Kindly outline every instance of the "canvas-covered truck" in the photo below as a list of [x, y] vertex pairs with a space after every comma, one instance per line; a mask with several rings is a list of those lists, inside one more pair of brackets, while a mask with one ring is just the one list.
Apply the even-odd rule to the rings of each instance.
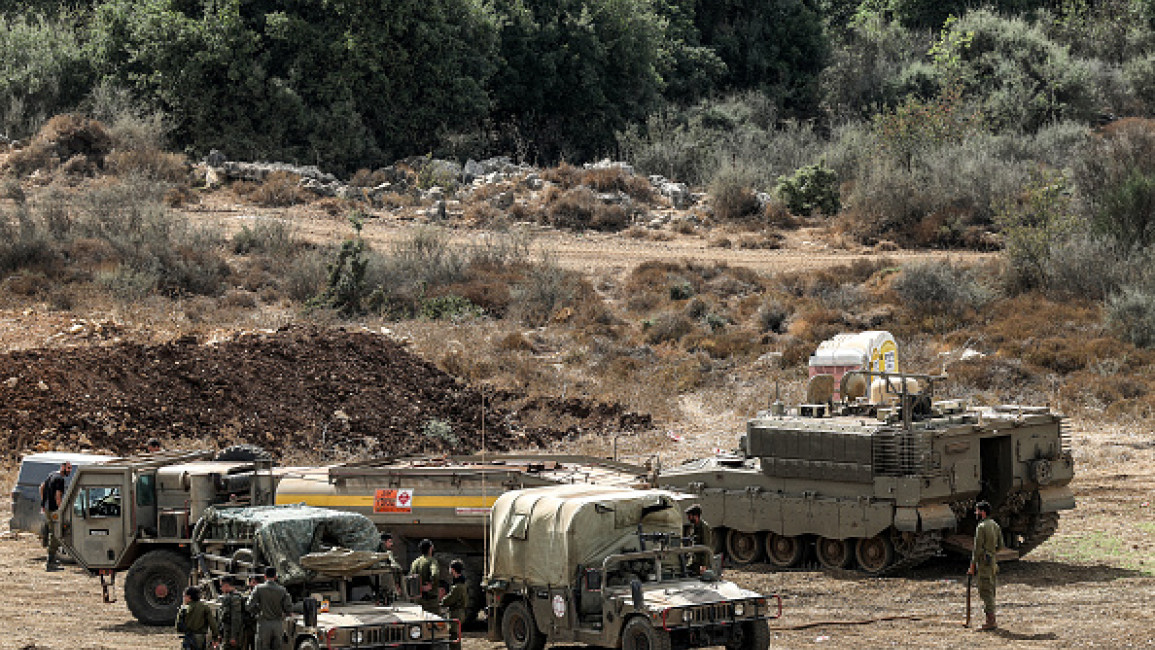
[[[576, 642], [626, 650], [663, 650], [724, 645], [732, 649], [765, 650], [769, 642], [768, 620], [780, 616], [781, 602], [720, 579], [721, 561], [706, 545], [682, 545], [682, 512], [677, 494], [665, 491], [574, 485], [509, 491], [494, 504], [490, 540], [490, 565], [485, 584], [490, 641], [504, 641], [509, 650], [541, 650], [547, 642]], [[712, 556], [711, 568], [699, 571], [693, 567], [694, 556]]]
[[297, 505], [242, 508], [210, 508], [197, 524], [193, 539], [194, 580], [210, 600], [219, 594], [220, 577], [233, 576], [242, 584], [248, 576], [270, 565], [278, 568], [278, 580], [288, 589], [294, 600], [294, 614], [285, 620], [284, 637], [292, 650], [347, 649], [460, 650], [460, 622], [427, 612], [411, 600], [417, 587], [385, 553], [377, 552], [380, 536], [374, 524], [361, 514]]
[[424, 537], [434, 541], [435, 554], [445, 573], [451, 559], [463, 559], [471, 605], [467, 619], [472, 623], [484, 601], [480, 585], [484, 570], [485, 530], [486, 516], [499, 496], [509, 490], [550, 485], [593, 484], [620, 487], [650, 487], [655, 476], [652, 467], [581, 455], [486, 454], [476, 455], [381, 458], [316, 468], [291, 468], [280, 472], [275, 501], [279, 504], [298, 503], [350, 511], [365, 515], [382, 531], [392, 534], [396, 543], [395, 552], [406, 568], [417, 555], [417, 545]]
[[113, 601], [116, 573], [125, 572], [124, 600], [135, 617], [145, 624], [171, 626], [176, 616], [192, 565], [190, 547], [194, 526], [208, 508], [272, 504], [275, 481], [269, 460], [258, 450], [236, 448], [218, 452], [166, 452], [117, 459], [75, 467], [71, 483], [63, 498], [56, 530], [63, 545], [83, 568], [100, 576], [105, 602]]

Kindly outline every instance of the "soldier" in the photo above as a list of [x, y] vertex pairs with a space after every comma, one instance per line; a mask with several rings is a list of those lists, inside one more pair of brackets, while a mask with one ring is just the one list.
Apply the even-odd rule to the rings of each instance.
[[[702, 510], [700, 504], [692, 504], [685, 511], [688, 522], [684, 527], [684, 537], [690, 538], [692, 544], [698, 544], [713, 548], [713, 539], [711, 527], [701, 518]], [[712, 557], [712, 553], [703, 552], [694, 554], [687, 568], [691, 575], [700, 574], [705, 568], [709, 567]]]
[[242, 650], [245, 644], [245, 598], [236, 589], [234, 580], [232, 576], [223, 576], [220, 582], [221, 595], [218, 599], [218, 621], [222, 647], [232, 650]]
[[419, 595], [416, 601], [424, 610], [435, 614], [439, 613], [439, 600], [438, 583], [440, 576], [439, 566], [433, 555], [434, 546], [431, 540], [423, 539], [418, 546], [421, 556], [413, 560], [409, 574], [419, 576]]
[[382, 552], [387, 556], [385, 561], [391, 568], [400, 569], [402, 568], [395, 558], [394, 551], [393, 553], [394, 541], [391, 533], [385, 533], [382, 535], [381, 546]]
[[201, 601], [201, 593], [199, 588], [195, 586], [188, 586], [184, 592], [184, 603], [178, 612], [175, 629], [182, 634], [182, 650], [207, 650], [210, 639], [214, 642], [219, 638], [219, 630], [216, 618], [206, 604]]
[[292, 602], [288, 591], [276, 581], [277, 572], [274, 566], [265, 568], [265, 582], [254, 588], [247, 601], [247, 608], [256, 620], [256, 650], [282, 650], [282, 638], [284, 634], [284, 619], [292, 613]]
[[[256, 633], [256, 617], [250, 612], [246, 606], [244, 609], [244, 616], [243, 643], [242, 650], [253, 650], [255, 647]], [[248, 590], [245, 596], [247, 603], [247, 596], [252, 594], [256, 587], [264, 583], [264, 576], [259, 574], [249, 575], [248, 582]]]
[[981, 501], [975, 504], [975, 515], [979, 522], [976, 528], [973, 553], [968, 575], [978, 575], [978, 593], [983, 602], [986, 619], [980, 630], [993, 630], [997, 628], [995, 610], [996, 578], [998, 567], [996, 554], [1003, 546], [1001, 528], [990, 516], [992, 507], [988, 501]]
[[448, 593], [441, 600], [441, 607], [449, 611], [449, 617], [464, 623], [468, 606], [468, 595], [465, 583], [463, 562], [459, 559], [455, 559], [450, 564], [450, 573], [452, 585]]
[[60, 464], [60, 469], [49, 474], [40, 486], [41, 510], [45, 516], [47, 529], [47, 550], [46, 571], [59, 571], [56, 554], [60, 546], [60, 541], [57, 536], [55, 524], [59, 516], [58, 512], [72, 467], [70, 462], [66, 461]]

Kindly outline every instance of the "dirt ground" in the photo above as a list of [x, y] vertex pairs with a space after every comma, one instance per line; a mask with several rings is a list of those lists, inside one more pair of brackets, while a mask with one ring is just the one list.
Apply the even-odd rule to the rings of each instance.
[[[999, 587], [1001, 630], [992, 633], [963, 629], [966, 563], [945, 557], [894, 577], [868, 578], [848, 572], [835, 573], [807, 570], [774, 573], [766, 565], [728, 571], [728, 576], [744, 586], [783, 595], [784, 617], [773, 623], [772, 648], [868, 648], [881, 647], [948, 648], [976, 646], [1019, 648], [1092, 647], [1110, 648], [1155, 646], [1155, 622], [1150, 605], [1155, 602], [1155, 469], [1155, 438], [1151, 431], [1077, 423], [1071, 436], [1079, 471], [1074, 483], [1079, 508], [1063, 515], [1058, 534], [1023, 561], [1004, 564]], [[33, 535], [0, 535], [0, 582], [5, 585], [8, 634], [0, 637], [0, 648], [145, 650], [179, 647], [174, 633], [136, 624], [118, 592], [116, 604], [101, 603], [99, 582], [74, 566], [57, 573], [43, 572], [44, 553]], [[477, 633], [466, 638], [465, 650], [499, 650]], [[0, 506], [0, 522], [9, 517], [10, 505]], [[14, 475], [10, 466], [3, 481], [10, 485]], [[976, 597], [975, 617], [981, 609]]]

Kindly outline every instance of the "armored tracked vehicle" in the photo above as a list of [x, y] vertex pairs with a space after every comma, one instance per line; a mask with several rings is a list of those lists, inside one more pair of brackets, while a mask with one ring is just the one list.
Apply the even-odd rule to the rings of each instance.
[[[499, 498], [493, 508], [490, 569], [485, 580], [490, 641], [504, 641], [508, 650], [541, 650], [546, 643], [573, 642], [625, 650], [665, 650], [723, 645], [734, 650], [767, 650], [769, 639], [767, 620], [781, 615], [781, 600], [752, 592], [720, 579], [721, 561], [707, 546], [682, 544], [682, 511], [678, 504], [679, 495], [659, 490], [632, 490], [576, 485], [510, 491]], [[691, 558], [713, 557], [712, 568], [697, 569]]]
[[1060, 416], [1043, 407], [1008, 406], [969, 408], [957, 401], [935, 401], [932, 388], [938, 377], [850, 370], [840, 380], [841, 401], [833, 402], [831, 375], [812, 377], [807, 403], [788, 411], [780, 404], [750, 420], [737, 452], [694, 461], [659, 472], [658, 487], [696, 494], [715, 533], [715, 539], [730, 561], [740, 565], [762, 560], [782, 569], [801, 565], [812, 547], [816, 561], [829, 569], [856, 566], [867, 573], [878, 574], [916, 565], [943, 550], [970, 553], [975, 522], [972, 508], [977, 500], [990, 501], [1008, 546], [1004, 561], [1025, 555], [1055, 533], [1061, 510], [1075, 507], [1069, 486], [1075, 468]]

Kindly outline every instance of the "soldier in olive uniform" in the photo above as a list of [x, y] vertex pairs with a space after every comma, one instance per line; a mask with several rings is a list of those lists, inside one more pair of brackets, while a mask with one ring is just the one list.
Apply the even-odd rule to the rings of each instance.
[[438, 584], [440, 576], [440, 568], [433, 556], [434, 545], [430, 539], [423, 539], [418, 546], [421, 556], [415, 559], [411, 565], [410, 574], [418, 576], [420, 581], [420, 594], [415, 601], [426, 611], [435, 614], [439, 613], [439, 599]]
[[[684, 537], [691, 539], [691, 544], [698, 544], [713, 548], [713, 536], [711, 526], [701, 519], [702, 509], [699, 504], [693, 504], [685, 510], [688, 522], [684, 527]], [[712, 554], [703, 552], [694, 554], [687, 568], [691, 575], [697, 575], [710, 566]]]
[[1003, 548], [1001, 528], [991, 517], [991, 505], [985, 501], [979, 501], [975, 507], [975, 514], [979, 522], [975, 532], [974, 548], [968, 574], [978, 576], [978, 593], [983, 602], [986, 619], [984, 625], [979, 628], [985, 630], [994, 630], [997, 626], [995, 611], [996, 579], [998, 571], [996, 552]]
[[229, 650], [243, 650], [245, 635], [245, 598], [237, 590], [232, 576], [224, 576], [220, 582], [221, 594], [218, 599], [218, 622], [220, 630], [221, 646]]
[[468, 606], [468, 595], [464, 575], [464, 564], [460, 559], [454, 559], [450, 565], [450, 572], [452, 583], [450, 590], [441, 600], [441, 607], [449, 611], [449, 617], [464, 623]]
[[282, 650], [282, 638], [284, 634], [284, 619], [292, 613], [292, 602], [288, 591], [276, 581], [277, 571], [273, 566], [265, 569], [265, 582], [254, 589], [247, 600], [247, 608], [256, 619], [256, 650]]
[[210, 639], [214, 641], [219, 638], [219, 631], [216, 618], [206, 604], [201, 601], [201, 593], [199, 588], [195, 586], [188, 586], [184, 593], [184, 603], [177, 614], [176, 628], [182, 635], [182, 650], [207, 650]]
[[381, 550], [386, 556], [385, 561], [391, 568], [402, 569], [401, 565], [396, 560], [393, 549], [394, 547], [394, 541], [391, 533], [383, 533], [380, 545]]
[[257, 586], [264, 583], [264, 576], [259, 574], [249, 575], [248, 584], [248, 590], [244, 596], [246, 600], [246, 607], [244, 608], [243, 641], [242, 650], [254, 650], [256, 641], [256, 618], [249, 610], [247, 606], [247, 598]]

